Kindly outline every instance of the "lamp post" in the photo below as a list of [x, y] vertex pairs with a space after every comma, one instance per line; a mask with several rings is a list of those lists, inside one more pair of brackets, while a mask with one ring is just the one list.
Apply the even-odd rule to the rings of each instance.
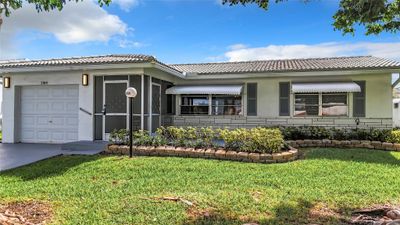
[[128, 87], [125, 92], [125, 94], [129, 99], [129, 136], [130, 148], [129, 150], [130, 158], [132, 158], [133, 153], [132, 151], [133, 139], [132, 135], [133, 136], [132, 132], [133, 128], [133, 98], [136, 97], [137, 93], [137, 91], [136, 89], [132, 87]]

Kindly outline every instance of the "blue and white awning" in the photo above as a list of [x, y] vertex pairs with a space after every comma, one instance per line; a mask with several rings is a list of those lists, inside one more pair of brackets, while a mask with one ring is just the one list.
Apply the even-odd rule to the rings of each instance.
[[295, 93], [325, 93], [329, 93], [350, 92], [361, 92], [361, 89], [359, 85], [353, 82], [328, 82], [324, 83], [293, 83], [292, 86], [292, 92]]
[[175, 94], [173, 95], [182, 94], [211, 94], [232, 95], [241, 95], [243, 87], [243, 85], [201, 85], [199, 86], [175, 86], [170, 88], [166, 90], [166, 94]]

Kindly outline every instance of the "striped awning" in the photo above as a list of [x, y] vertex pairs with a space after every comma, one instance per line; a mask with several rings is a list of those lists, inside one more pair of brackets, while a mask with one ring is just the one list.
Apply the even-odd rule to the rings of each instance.
[[243, 87], [243, 85], [202, 85], [198, 86], [175, 86], [170, 88], [166, 90], [166, 94], [213, 94], [234, 95], [241, 95]]
[[353, 82], [327, 82], [325, 83], [293, 83], [292, 86], [292, 92], [295, 93], [329, 93], [348, 92], [361, 92], [361, 89], [359, 85]]

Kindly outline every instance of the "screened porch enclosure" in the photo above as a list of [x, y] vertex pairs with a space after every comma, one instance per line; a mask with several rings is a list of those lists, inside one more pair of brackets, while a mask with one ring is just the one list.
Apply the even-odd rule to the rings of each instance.
[[109, 76], [95, 76], [94, 81], [95, 110], [94, 117], [95, 123], [94, 131], [96, 140], [108, 140], [111, 132], [115, 130], [128, 129], [129, 125], [129, 101], [125, 94], [126, 87], [134, 87], [137, 91], [137, 95], [133, 100], [132, 110], [133, 114], [132, 121], [134, 131], [141, 130], [147, 130], [153, 132], [162, 125], [162, 116], [173, 113], [171, 109], [175, 107], [166, 105], [174, 103], [170, 99], [162, 97], [168, 87], [173, 86], [170, 82], [154, 78], [147, 75], [111, 75]]

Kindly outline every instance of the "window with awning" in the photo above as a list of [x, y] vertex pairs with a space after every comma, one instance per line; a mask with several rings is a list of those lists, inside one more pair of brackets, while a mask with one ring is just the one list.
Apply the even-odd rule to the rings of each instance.
[[331, 82], [327, 83], [292, 83], [292, 91], [294, 94], [294, 116], [348, 116], [348, 93], [355, 92], [360, 92], [361, 90], [360, 86], [353, 82]]
[[186, 94], [190, 95], [195, 94], [199, 95], [204, 94], [210, 94], [231, 95], [241, 95], [243, 87], [243, 85], [200, 85], [198, 86], [175, 86], [170, 88], [166, 90], [166, 94], [182, 95], [186, 95]]
[[327, 82], [323, 83], [292, 83], [292, 92], [295, 93], [331, 93], [350, 92], [361, 92], [361, 89], [359, 85], [354, 82]]
[[181, 95], [180, 102], [181, 115], [240, 115], [243, 113], [242, 106], [242, 93], [243, 85], [202, 85], [200, 86], [178, 86], [172, 87], [166, 90], [166, 94]]

